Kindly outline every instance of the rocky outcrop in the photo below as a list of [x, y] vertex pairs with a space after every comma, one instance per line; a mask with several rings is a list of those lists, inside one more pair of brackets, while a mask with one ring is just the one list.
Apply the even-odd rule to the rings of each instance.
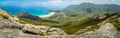
[[52, 35], [66, 35], [66, 33], [62, 30], [58, 28], [51, 28], [47, 34]]
[[106, 15], [100, 15], [99, 14], [98, 19], [103, 19], [107, 17]]
[[43, 35], [61, 35], [66, 34], [63, 30], [56, 28], [52, 28], [44, 26], [36, 25], [38, 26], [27, 24], [23, 26], [25, 27], [22, 28], [23, 33], [24, 32], [36, 34], [40, 34], [43, 33]]
[[[1, 10], [0, 11], [0, 38], [43, 38], [45, 37], [40, 35], [48, 35], [48, 31], [50, 34], [51, 35], [55, 35], [53, 34], [54, 32], [58, 35], [66, 33], [65, 32], [57, 28], [53, 28], [55, 29], [45, 26], [36, 25], [26, 24], [20, 24], [18, 21], [17, 23], [15, 19], [19, 20], [18, 19], [17, 17], [15, 18], [13, 17], [5, 11]], [[4, 18], [4, 17], [5, 16], [9, 17], [8, 18]], [[52, 30], [51, 31], [51, 29], [52, 29]], [[3, 15], [4, 15], [4, 16], [3, 16]]]
[[22, 26], [18, 24], [11, 21], [12, 20], [4, 19], [1, 15], [0, 17], [0, 28], [16, 28], [20, 29]]
[[119, 18], [117, 20], [120, 24], [120, 18]]
[[15, 23], [7, 19], [4, 19], [1, 15], [0, 18], [0, 38], [44, 38], [44, 36], [40, 36], [42, 35], [39, 33], [44, 33], [42, 34], [47, 35], [49, 33], [51, 35], [56, 35], [54, 34], [58, 35], [66, 33], [65, 32], [57, 28], [53, 28], [55, 29], [51, 28], [50, 30], [50, 27], [42, 26], [37, 26], [29, 24], [21, 24]]
[[114, 24], [108, 23], [107, 23], [104, 25], [99, 29], [95, 31], [87, 32], [83, 34], [82, 35], [83, 38], [116, 38], [120, 37], [120, 32], [116, 30], [116, 28], [112, 25]]
[[44, 37], [39, 35], [27, 34], [25, 33], [20, 30], [23, 26], [21, 24], [15, 23], [12, 21], [8, 19], [6, 19], [1, 16], [0, 17], [0, 38], [38, 38], [42, 37], [40, 38]]
[[22, 28], [22, 31], [31, 33], [38, 34], [41, 32], [46, 35], [47, 31], [51, 28], [50, 27], [42, 26], [38, 26], [27, 24]]
[[110, 23], [106, 23], [106, 24], [99, 28], [98, 30], [94, 31], [89, 31], [84, 33], [80, 35], [54, 35], [44, 36], [47, 38], [119, 38], [120, 36], [120, 32], [116, 30], [117, 29], [113, 26], [114, 25]]
[[[95, 31], [89, 31], [89, 32], [86, 32], [84, 34], [81, 34], [81, 35], [68, 35], [61, 31], [63, 31], [57, 28], [51, 28], [51, 29], [49, 28], [49, 31], [47, 33], [51, 35], [45, 35], [44, 38], [117, 38], [120, 37], [120, 32], [116, 30], [116, 28], [113, 26], [113, 24], [110, 23], [107, 23], [98, 29], [101, 28]], [[44, 28], [48, 28], [48, 27], [44, 27]], [[32, 28], [35, 29], [35, 28]], [[40, 27], [38, 26], [40, 28]], [[34, 30], [33, 31], [34, 32]], [[61, 33], [63, 33], [61, 34]], [[42, 28], [42, 27], [41, 27]], [[32, 29], [31, 30], [32, 30]], [[37, 32], [37, 31], [36, 31]], [[44, 32], [45, 33], [45, 32]], [[63, 34], [63, 35], [62, 35]]]
[[24, 33], [20, 30], [16, 29], [4, 28], [5, 29], [0, 29], [0, 38], [43, 38], [43, 36], [37, 35], [28, 34]]
[[18, 18], [12, 15], [6, 11], [2, 9], [0, 9], [0, 15], [6, 16], [8, 19], [14, 22], [17, 22], [18, 20]]

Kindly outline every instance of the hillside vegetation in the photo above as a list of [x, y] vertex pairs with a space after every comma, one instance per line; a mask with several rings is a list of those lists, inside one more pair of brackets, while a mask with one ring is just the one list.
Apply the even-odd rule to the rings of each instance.
[[[73, 5], [69, 6], [66, 8], [62, 10], [58, 10], [55, 12], [58, 12], [54, 15], [50, 17], [45, 18], [41, 18], [37, 16], [34, 16], [30, 14], [25, 12], [26, 13], [21, 13], [16, 16], [19, 17], [20, 20], [19, 21], [20, 23], [27, 24], [42, 25], [46, 26], [59, 28], [63, 30], [68, 34], [79, 34], [89, 31], [93, 30], [91, 31], [98, 29], [100, 27], [99, 24], [104, 21], [108, 19], [112, 19], [110, 18], [115, 15], [119, 16], [120, 6], [119, 5], [111, 4], [96, 4], [86, 3], [82, 3], [84, 4], [77, 5]], [[115, 18], [111, 21], [109, 22], [115, 24], [115, 26], [119, 31], [120, 29], [119, 24], [120, 23], [116, 22], [117, 18]], [[80, 30], [84, 30], [85, 31], [80, 32], [76, 32]], [[86, 28], [88, 30], [85, 30]]]
[[[71, 21], [66, 20], [62, 21], [56, 21], [61, 23], [57, 23], [45, 22], [46, 21], [42, 22], [44, 20], [40, 21], [39, 22], [40, 18], [39, 20], [34, 20], [33, 22], [33, 19], [26, 19], [30, 17], [24, 18], [22, 18], [18, 21], [21, 23], [25, 24], [29, 24], [42, 25], [51, 27], [60, 28], [66, 32], [66, 33], [71, 34], [75, 34], [78, 30], [82, 30], [88, 28], [89, 26], [89, 29], [85, 31], [89, 31], [94, 30], [99, 28], [99, 25], [98, 24], [107, 19], [111, 17], [111, 16], [118, 15], [120, 14], [116, 13], [109, 13], [111, 14], [107, 13], [103, 15], [107, 16], [101, 19], [100, 18], [99, 20], [100, 16], [96, 16], [96, 18], [94, 15], [95, 18], [87, 16], [80, 18], [71, 20]], [[119, 31], [119, 26], [116, 25], [116, 26], [118, 29]], [[82, 32], [78, 33], [76, 34], [79, 34], [84, 33]], [[33, 16], [32, 18], [34, 18]], [[42, 17], [41, 19], [43, 19]], [[51, 19], [50, 21], [52, 21]], [[103, 17], [103, 16], [102, 15], [102, 17]], [[114, 21], [114, 20], [113, 19], [113, 21]], [[112, 21], [111, 20], [111, 22], [112, 22]], [[115, 23], [116, 23], [116, 22], [115, 21]]]

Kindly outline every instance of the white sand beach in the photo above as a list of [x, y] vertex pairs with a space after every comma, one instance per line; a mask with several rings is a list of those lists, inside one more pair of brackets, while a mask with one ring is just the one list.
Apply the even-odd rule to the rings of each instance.
[[44, 15], [38, 16], [42, 18], [49, 17], [55, 14], [57, 12], [52, 12], [47, 15]]

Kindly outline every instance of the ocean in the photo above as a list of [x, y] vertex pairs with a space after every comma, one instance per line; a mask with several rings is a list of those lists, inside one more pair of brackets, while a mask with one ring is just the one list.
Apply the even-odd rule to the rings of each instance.
[[50, 12], [47, 10], [52, 10], [52, 8], [42, 7], [21, 7], [9, 6], [0, 6], [0, 8], [4, 9], [8, 12], [14, 15], [15, 17], [18, 13], [27, 12], [35, 16], [37, 16], [48, 15]]

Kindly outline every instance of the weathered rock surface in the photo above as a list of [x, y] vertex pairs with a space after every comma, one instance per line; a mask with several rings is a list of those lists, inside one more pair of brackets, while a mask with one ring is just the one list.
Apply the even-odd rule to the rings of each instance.
[[8, 19], [4, 19], [1, 15], [0, 17], [0, 38], [43, 38], [43, 36], [38, 35], [28, 34], [24, 33], [20, 30], [23, 26], [19, 24], [15, 23]]
[[12, 20], [4, 19], [1, 15], [0, 17], [0, 28], [16, 28], [20, 29], [22, 26], [18, 24], [11, 21]]
[[77, 35], [52, 35], [46, 36], [44, 37], [51, 38], [119, 38], [120, 36], [120, 32], [116, 30], [116, 28], [112, 25], [114, 24], [108, 23], [107, 23], [101, 27], [99, 27], [101, 28], [95, 31], [91, 31], [83, 33], [85, 34]]
[[119, 17], [117, 21], [120, 23], [120, 19]]
[[99, 29], [95, 31], [88, 32], [84, 34], [82, 34], [82, 37], [85, 38], [116, 38], [120, 37], [120, 32], [116, 30], [116, 28], [112, 25], [114, 24], [108, 23], [107, 23], [104, 25]]
[[27, 24], [22, 28], [22, 31], [27, 32], [38, 34], [41, 32], [45, 34], [45, 36], [47, 32], [50, 28], [51, 27], [42, 26], [38, 26]]
[[4, 28], [5, 29], [0, 29], [0, 38], [43, 38], [43, 36], [37, 35], [28, 34], [24, 33], [20, 30], [16, 29]]
[[[37, 26], [29, 24], [23, 24], [15, 23], [8, 19], [6, 19], [1, 16], [0, 17], [0, 38], [43, 38], [44, 36], [39, 35], [39, 32], [43, 32], [46, 36], [48, 33], [49, 32], [53, 32], [50, 34], [53, 35], [52, 33], [54, 33], [54, 31], [57, 35], [65, 33], [65, 32], [57, 28], [52, 29], [54, 28], [50, 29], [50, 27], [42, 26]], [[28, 32], [28, 33], [27, 34], [27, 32]]]
[[58, 28], [51, 28], [48, 32], [47, 34], [52, 35], [66, 35], [66, 33], [62, 30]]
[[47, 34], [52, 35], [61, 35], [66, 34], [63, 30], [56, 28], [52, 28], [44, 26], [39, 26], [38, 24], [38, 26], [28, 24], [24, 25], [24, 27], [22, 29], [23, 32], [26, 32], [38, 34], [42, 32], [44, 35], [49, 35]]
[[8, 19], [14, 22], [17, 22], [18, 20], [18, 18], [14, 16], [13, 16], [9, 13], [6, 11], [2, 9], [0, 9], [0, 15], [3, 15], [8, 17]]
[[103, 19], [107, 17], [106, 15], [97, 15], [92, 17], [94, 18], [97, 19], [95, 18], [99, 19]]

